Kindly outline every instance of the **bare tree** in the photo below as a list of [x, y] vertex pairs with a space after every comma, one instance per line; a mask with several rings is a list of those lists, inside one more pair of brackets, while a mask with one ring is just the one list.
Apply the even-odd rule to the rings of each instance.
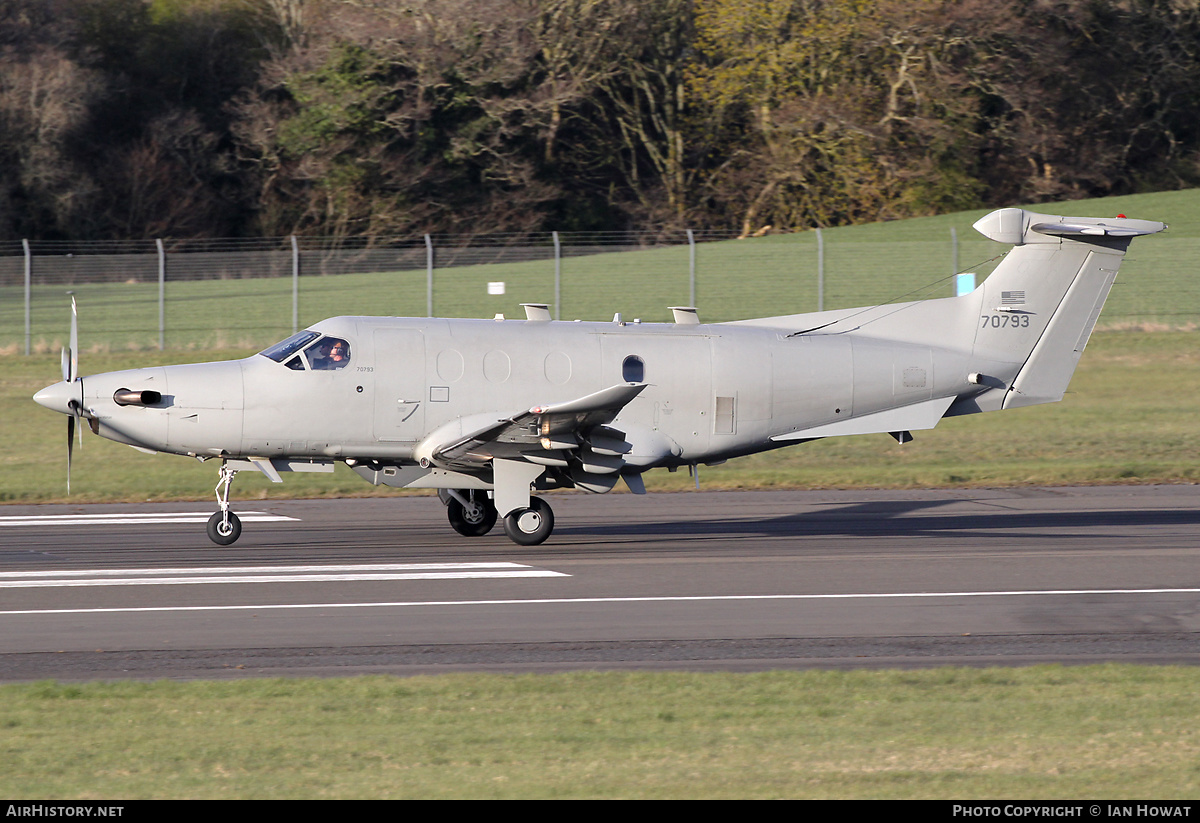
[[70, 236], [73, 223], [85, 213], [97, 190], [89, 174], [72, 160], [71, 143], [73, 134], [84, 125], [91, 106], [104, 89], [102, 76], [81, 66], [70, 57], [65, 46], [72, 32], [57, 16], [57, 4], [35, 0], [6, 0], [0, 8], [0, 61], [6, 68], [0, 75], [0, 233], [10, 238]]

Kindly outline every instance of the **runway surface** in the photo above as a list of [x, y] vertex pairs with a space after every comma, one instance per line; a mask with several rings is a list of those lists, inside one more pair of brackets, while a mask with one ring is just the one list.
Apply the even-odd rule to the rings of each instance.
[[240, 542], [217, 548], [203, 534], [210, 505], [0, 506], [0, 681], [432, 673], [470, 670], [547, 671], [586, 668], [669, 668], [739, 670], [813, 667], [971, 665], [1116, 662], [1200, 663], [1200, 486], [936, 491], [704, 492], [647, 495], [549, 494], [558, 527], [548, 543], [518, 548], [498, 529], [479, 539], [453, 534], [435, 497], [235, 503], [245, 525]]

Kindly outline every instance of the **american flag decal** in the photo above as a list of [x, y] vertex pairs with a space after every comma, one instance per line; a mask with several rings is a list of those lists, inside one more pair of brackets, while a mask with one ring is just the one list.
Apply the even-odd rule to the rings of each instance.
[[1001, 305], [1006, 306], [1024, 305], [1025, 301], [1025, 290], [1015, 290], [1013, 291], [1002, 291], [1001, 296]]

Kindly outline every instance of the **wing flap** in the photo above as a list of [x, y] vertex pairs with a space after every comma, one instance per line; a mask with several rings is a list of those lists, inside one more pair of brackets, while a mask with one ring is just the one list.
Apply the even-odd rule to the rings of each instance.
[[[564, 447], [570, 448], [577, 439], [585, 440], [590, 432], [612, 421], [626, 405], [639, 395], [649, 384], [619, 384], [570, 401], [534, 406], [523, 412], [502, 418], [447, 443], [435, 445], [431, 450], [433, 462], [447, 466], [478, 466], [496, 458], [524, 460], [529, 459], [523, 452], [546, 448], [557, 456]], [[611, 445], [613, 430], [604, 429], [605, 446]]]

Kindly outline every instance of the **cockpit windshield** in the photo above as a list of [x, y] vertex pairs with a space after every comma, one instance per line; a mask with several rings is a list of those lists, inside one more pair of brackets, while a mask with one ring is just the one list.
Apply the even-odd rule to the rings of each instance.
[[260, 352], [264, 356], [281, 363], [294, 353], [321, 335], [316, 331], [302, 331]]
[[298, 371], [309, 370], [338, 370], [348, 365], [350, 358], [350, 345], [345, 339], [334, 337], [322, 337], [317, 331], [304, 331], [276, 344], [261, 352], [261, 354], [277, 362], [284, 363], [287, 368]]

